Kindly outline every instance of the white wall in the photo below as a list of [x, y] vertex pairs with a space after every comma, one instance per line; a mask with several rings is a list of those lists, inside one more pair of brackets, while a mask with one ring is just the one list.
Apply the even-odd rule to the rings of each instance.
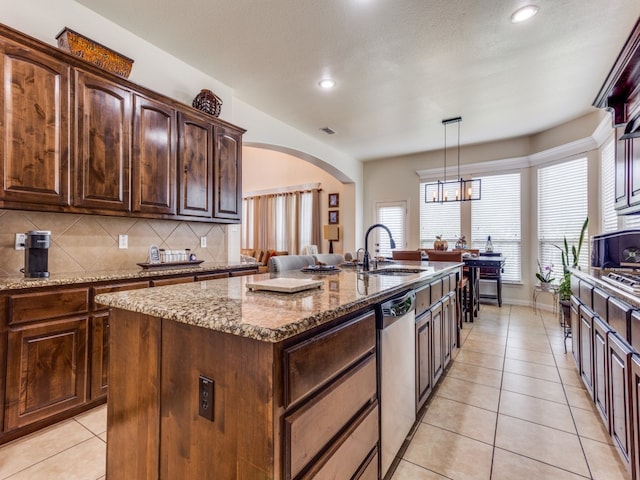
[[[134, 64], [129, 80], [189, 105], [197, 93], [203, 88], [210, 88], [224, 101], [220, 117], [247, 130], [243, 141], [300, 152], [302, 157], [310, 158], [339, 174], [346, 180], [360, 185], [362, 180], [362, 163], [318, 141], [262, 112], [234, 97], [233, 89], [158, 48], [72, 0], [0, 0], [1, 22], [8, 26], [49, 44], [56, 45], [55, 37], [64, 27], [68, 27], [95, 40], [134, 60]], [[229, 229], [229, 255], [239, 255], [240, 229]], [[361, 211], [361, 188], [356, 186], [355, 212]], [[361, 229], [361, 218], [355, 213], [353, 232]]]

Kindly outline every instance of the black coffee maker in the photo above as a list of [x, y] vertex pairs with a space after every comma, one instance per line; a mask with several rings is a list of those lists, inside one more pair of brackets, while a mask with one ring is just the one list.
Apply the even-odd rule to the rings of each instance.
[[25, 277], [32, 278], [49, 278], [48, 265], [48, 250], [50, 246], [51, 231], [43, 231], [35, 230], [26, 232], [25, 247], [25, 266], [23, 270]]

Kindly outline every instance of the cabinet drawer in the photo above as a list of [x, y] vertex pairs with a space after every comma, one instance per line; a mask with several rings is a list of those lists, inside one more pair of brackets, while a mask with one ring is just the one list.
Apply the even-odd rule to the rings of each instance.
[[145, 281], [143, 282], [133, 282], [129, 283], [112, 285], [108, 285], [93, 287], [92, 301], [94, 310], [106, 310], [109, 308], [105, 305], [99, 304], [94, 301], [95, 296], [99, 294], [117, 292], [127, 290], [133, 290], [145, 288], [149, 287], [149, 282]]
[[23, 323], [44, 320], [48, 320], [69, 315], [88, 312], [89, 304], [88, 288], [78, 289], [13, 295], [9, 296], [9, 325], [13, 325]]
[[196, 275], [196, 281], [205, 281], [219, 279], [224, 278], [228, 278], [230, 273], [226, 272], [220, 272], [218, 273], [212, 273], [206, 274]]
[[593, 286], [588, 283], [584, 281], [580, 281], [579, 288], [579, 297], [582, 303], [590, 309], [594, 308], [593, 307]]
[[[355, 418], [360, 410], [376, 396], [377, 389], [376, 360], [375, 355], [371, 354], [363, 363], [359, 364], [315, 398], [291, 415], [285, 417], [285, 443], [286, 467], [289, 474], [286, 478], [293, 478], [300, 473], [309, 462], [325, 448], [332, 438], [336, 435]], [[320, 430], [316, 425], [323, 425]]]
[[326, 455], [306, 474], [299, 478], [306, 479], [351, 479], [358, 472], [359, 468], [371, 453], [378, 441], [379, 432], [378, 425], [378, 406], [375, 404], [361, 415], [362, 420], [354, 423], [353, 427], [343, 433], [336, 443], [336, 447], [328, 451]]
[[630, 325], [631, 307], [627, 304], [615, 298], [611, 297], [608, 300], [608, 313], [607, 322], [618, 335], [626, 341], [629, 342], [630, 338]]
[[151, 280], [151, 287], [171, 285], [194, 282], [195, 278], [194, 276], [186, 276], [184, 277], [177, 277], [161, 279]]
[[378, 480], [378, 456], [377, 449], [375, 449], [365, 463], [355, 478], [358, 480]]
[[430, 284], [431, 288], [431, 302], [432, 304], [440, 300], [443, 296], [443, 286], [442, 281], [443, 280], [439, 279]]
[[289, 348], [284, 349], [284, 402], [286, 407], [304, 397], [335, 376], [369, 352], [374, 350], [376, 344], [375, 313], [371, 312], [336, 327]]
[[230, 272], [230, 276], [233, 277], [249, 275], [257, 274], [258, 272], [258, 268], [253, 268], [251, 269], [247, 269], [243, 270], [233, 271]]
[[423, 287], [416, 291], [416, 316], [418, 316], [428, 309], [431, 304], [431, 289], [430, 285], [426, 285], [428, 286]]
[[594, 288], [593, 293], [593, 311], [601, 318], [606, 320], [608, 315], [607, 302], [609, 295], [604, 291], [598, 288]]

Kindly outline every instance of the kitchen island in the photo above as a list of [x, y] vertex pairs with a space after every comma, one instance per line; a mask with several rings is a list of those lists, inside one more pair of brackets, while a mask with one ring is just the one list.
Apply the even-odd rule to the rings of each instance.
[[[331, 274], [282, 273], [277, 276], [267, 274], [97, 295], [95, 301], [111, 307], [107, 465], [109, 479], [210, 478], [222, 479], [289, 478], [378, 478], [379, 410], [376, 322], [376, 308], [385, 300], [414, 288], [422, 292], [417, 303], [426, 307], [455, 291], [461, 264], [414, 262], [421, 272], [390, 275], [357, 272], [346, 268]], [[279, 293], [248, 290], [247, 283], [274, 278], [317, 279], [321, 287], [296, 293]], [[445, 335], [436, 337], [441, 346]]]

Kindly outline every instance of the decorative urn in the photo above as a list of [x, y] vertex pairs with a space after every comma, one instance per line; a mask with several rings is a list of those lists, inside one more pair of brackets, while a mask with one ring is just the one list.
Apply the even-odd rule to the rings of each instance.
[[200, 93], [193, 99], [192, 106], [204, 112], [212, 115], [218, 117], [221, 112], [222, 100], [210, 90], [206, 89], [202, 89]]
[[439, 250], [446, 251], [448, 248], [448, 242], [444, 239], [442, 239], [442, 235], [437, 235], [435, 240], [434, 243], [434, 248], [435, 250]]

